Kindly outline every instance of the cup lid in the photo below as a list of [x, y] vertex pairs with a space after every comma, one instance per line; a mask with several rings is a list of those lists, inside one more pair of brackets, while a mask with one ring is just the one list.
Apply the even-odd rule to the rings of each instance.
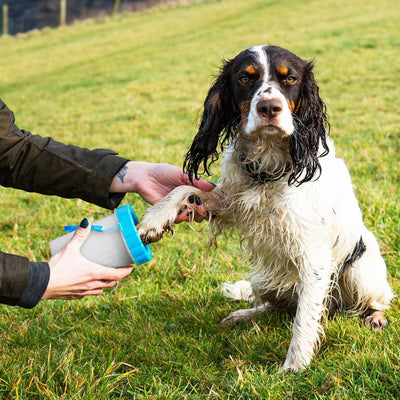
[[138, 265], [142, 264], [151, 260], [152, 256], [151, 250], [149, 245], [144, 245], [142, 242], [135, 226], [139, 221], [134, 211], [130, 205], [123, 205], [125, 206], [118, 207], [115, 211], [122, 234], [129, 251], [136, 264]]

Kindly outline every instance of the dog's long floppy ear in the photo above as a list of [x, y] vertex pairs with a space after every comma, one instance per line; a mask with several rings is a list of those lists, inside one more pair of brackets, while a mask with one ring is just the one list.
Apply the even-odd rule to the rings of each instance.
[[231, 71], [234, 59], [230, 61], [225, 61], [219, 75], [209, 91], [204, 103], [204, 108], [199, 129], [185, 158], [183, 167], [191, 179], [194, 177], [198, 178], [198, 172], [202, 163], [203, 167], [203, 172], [210, 176], [209, 166], [218, 159], [219, 153], [230, 140], [233, 135], [235, 124], [238, 122], [240, 115], [238, 108], [234, 101], [232, 92]]
[[293, 170], [289, 178], [289, 184], [299, 185], [314, 178], [318, 179], [321, 169], [319, 158], [328, 154], [329, 150], [326, 140], [329, 133], [329, 124], [326, 112], [326, 107], [319, 94], [319, 89], [315, 81], [313, 73], [313, 62], [308, 62], [306, 66], [301, 95], [296, 109], [294, 115], [295, 131], [291, 137], [290, 148], [290, 153], [293, 165]]

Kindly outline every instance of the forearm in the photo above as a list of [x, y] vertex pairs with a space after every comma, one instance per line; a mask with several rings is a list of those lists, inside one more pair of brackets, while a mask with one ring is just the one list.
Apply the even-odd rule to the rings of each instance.
[[155, 204], [163, 198], [175, 188], [182, 185], [192, 185], [206, 191], [212, 190], [214, 185], [201, 179], [194, 179], [192, 183], [188, 176], [181, 168], [165, 163], [151, 163], [139, 161], [129, 161], [124, 166], [116, 175], [113, 179], [110, 187], [110, 191], [115, 193], [134, 192], [140, 195], [146, 201], [151, 204]]
[[120, 193], [133, 192], [137, 192], [137, 184], [128, 171], [138, 169], [134, 167], [138, 162], [129, 161], [121, 168], [113, 178], [110, 187], [110, 193]]
[[151, 174], [149, 172], [157, 165], [166, 165], [164, 164], [157, 164], [140, 161], [128, 161], [116, 174], [113, 178], [110, 187], [110, 193], [122, 193], [131, 192], [141, 194], [141, 191], [143, 191], [143, 187], [146, 186], [151, 178]]
[[114, 177], [118, 172], [129, 160], [119, 157], [114, 152], [104, 149], [91, 150], [61, 143], [49, 138], [45, 138], [19, 129], [14, 123], [14, 117], [11, 111], [0, 100], [0, 184], [18, 189], [69, 198], [79, 198], [106, 208], [115, 208], [123, 198], [123, 192], [115, 193], [109, 191]]

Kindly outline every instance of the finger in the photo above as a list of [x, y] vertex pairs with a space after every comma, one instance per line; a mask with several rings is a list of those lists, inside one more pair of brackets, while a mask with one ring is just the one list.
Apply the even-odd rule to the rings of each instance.
[[84, 295], [72, 294], [74, 295], [68, 295], [57, 297], [57, 299], [70, 300], [81, 299], [85, 297]]
[[90, 223], [88, 219], [84, 218], [75, 232], [74, 235], [71, 240], [68, 244], [67, 246], [71, 249], [76, 251], [80, 251], [79, 250], [88, 237], [90, 233], [91, 228], [90, 227]]
[[95, 280], [97, 281], [93, 281], [86, 284], [78, 290], [76, 291], [80, 293], [85, 292], [102, 289], [113, 287], [118, 282], [114, 280]]
[[95, 279], [101, 281], [118, 281], [130, 274], [134, 268], [133, 266], [118, 268], [112, 268], [108, 267], [98, 266], [98, 267], [97, 271], [95, 275]]
[[99, 295], [103, 293], [103, 289], [99, 288], [101, 289], [94, 289], [89, 291], [81, 292], [78, 298], [83, 298], [85, 296], [90, 296]]
[[91, 295], [98, 294], [102, 293], [103, 289], [110, 288], [116, 285], [117, 281], [108, 281], [101, 280], [97, 281], [93, 281], [75, 289], [70, 290], [65, 293], [62, 297], [57, 297], [65, 299], [70, 298], [81, 298], [87, 295]]
[[194, 180], [193, 182], [194, 186], [200, 189], [205, 191], [209, 191], [213, 190], [216, 186], [216, 184], [201, 179], [199, 180]]
[[211, 182], [208, 182], [201, 178], [197, 179], [193, 177], [193, 181], [190, 181], [190, 178], [188, 174], [186, 173], [184, 173], [184, 178], [185, 184], [194, 186], [200, 189], [205, 191], [209, 191], [213, 190], [216, 186], [217, 185]]
[[106, 288], [110, 288], [116, 285], [117, 281], [101, 281], [101, 286], [99, 287]]

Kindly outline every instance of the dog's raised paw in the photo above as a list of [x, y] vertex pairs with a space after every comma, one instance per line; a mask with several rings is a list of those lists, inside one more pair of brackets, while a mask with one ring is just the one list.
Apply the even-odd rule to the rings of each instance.
[[162, 230], [155, 228], [146, 229], [143, 227], [139, 227], [138, 229], [138, 233], [141, 239], [144, 244], [149, 244], [154, 243], [162, 239], [163, 236], [165, 232], [174, 232], [174, 227], [172, 226], [167, 226], [161, 229]]

